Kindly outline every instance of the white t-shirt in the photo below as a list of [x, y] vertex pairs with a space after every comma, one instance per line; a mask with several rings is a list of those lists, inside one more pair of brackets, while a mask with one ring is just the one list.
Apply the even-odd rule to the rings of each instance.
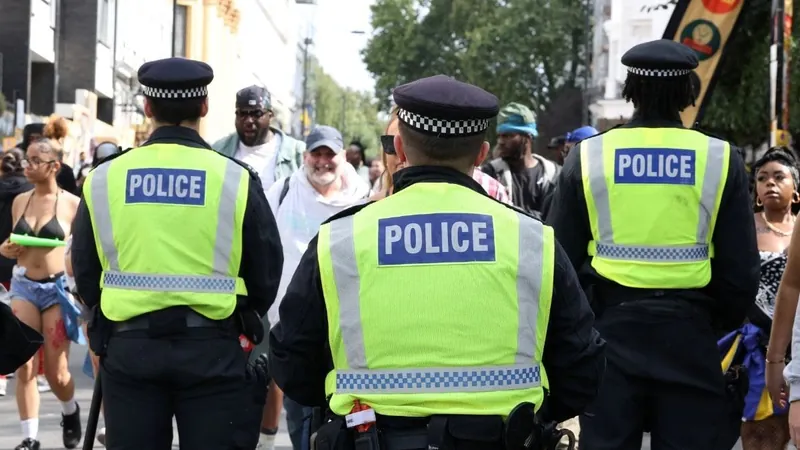
[[342, 191], [336, 197], [326, 198], [319, 194], [309, 182], [303, 166], [290, 177], [289, 188], [283, 202], [279, 205], [280, 194], [286, 178], [277, 180], [267, 192], [266, 196], [276, 220], [283, 246], [284, 262], [278, 293], [275, 301], [268, 312], [270, 326], [274, 327], [279, 321], [279, 306], [294, 273], [309, 243], [317, 233], [321, 224], [330, 217], [346, 208], [362, 202], [368, 197], [370, 189], [368, 183], [361, 178], [350, 164], [343, 163], [344, 170]]
[[270, 134], [270, 137], [267, 142], [259, 146], [249, 147], [245, 145], [240, 141], [234, 158], [247, 164], [253, 168], [260, 176], [261, 182], [263, 187], [266, 192], [275, 181], [275, 172], [277, 161], [277, 143], [279, 140], [274, 134]]

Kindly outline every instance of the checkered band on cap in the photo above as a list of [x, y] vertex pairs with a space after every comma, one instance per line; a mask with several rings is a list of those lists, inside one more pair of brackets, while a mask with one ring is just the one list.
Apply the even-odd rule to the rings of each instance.
[[427, 117], [402, 109], [398, 109], [398, 118], [411, 127], [420, 131], [435, 134], [449, 136], [467, 136], [476, 134], [488, 130], [490, 119], [445, 120]]
[[146, 86], [142, 86], [142, 90], [145, 96], [153, 98], [172, 99], [183, 99], [205, 97], [209, 94], [206, 86], [187, 89], [169, 89], [155, 88]]
[[681, 76], [689, 74], [692, 71], [688, 69], [644, 69], [632, 67], [628, 67], [628, 71], [633, 74], [642, 76], [651, 77], [672, 77]]

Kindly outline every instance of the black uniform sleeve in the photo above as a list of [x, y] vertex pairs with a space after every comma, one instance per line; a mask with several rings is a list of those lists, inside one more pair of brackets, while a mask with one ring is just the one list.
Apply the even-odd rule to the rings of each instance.
[[103, 269], [97, 251], [92, 224], [89, 211], [84, 200], [80, 201], [72, 227], [71, 262], [78, 292], [85, 305], [90, 308], [100, 304], [100, 281]]
[[559, 422], [580, 415], [596, 397], [605, 369], [605, 342], [594, 327], [594, 314], [580, 286], [576, 273], [561, 246], [556, 242], [555, 258], [554, 287], [548, 328], [542, 362], [547, 372], [550, 385], [550, 395], [545, 413], [547, 419]]
[[283, 250], [277, 225], [258, 178], [254, 178], [251, 174], [242, 232], [242, 256], [239, 275], [244, 281], [248, 292], [247, 302], [250, 307], [263, 317], [276, 299], [283, 267]]
[[562, 246], [574, 268], [580, 268], [588, 258], [587, 247], [592, 238], [586, 206], [583, 199], [580, 157], [580, 147], [576, 147], [568, 154], [563, 167], [557, 179], [555, 188], [552, 192], [550, 202], [545, 221], [554, 228], [556, 238]]
[[327, 373], [334, 368], [328, 342], [327, 314], [325, 306], [317, 257], [317, 237], [313, 237], [295, 272], [280, 306], [280, 321], [272, 330], [269, 337], [269, 363], [270, 375], [286, 396], [303, 405], [310, 406], [325, 406], [326, 400], [324, 384]]
[[743, 323], [747, 311], [754, 302], [757, 294], [760, 274], [760, 264], [748, 176], [739, 152], [732, 148], [727, 179], [723, 192], [712, 241], [714, 245], [714, 256], [711, 261], [712, 271], [712, 279], [706, 289], [715, 300], [715, 323], [725, 331], [737, 328]]

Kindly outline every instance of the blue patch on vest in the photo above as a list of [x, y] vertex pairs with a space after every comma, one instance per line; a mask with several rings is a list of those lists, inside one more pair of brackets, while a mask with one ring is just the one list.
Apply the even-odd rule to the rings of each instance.
[[202, 170], [155, 168], [140, 168], [127, 171], [126, 190], [126, 204], [147, 203], [186, 205], [201, 206], [205, 205], [206, 187], [206, 172]]
[[695, 152], [691, 150], [663, 148], [626, 148], [615, 150], [614, 182], [620, 184], [658, 184], [695, 185]]
[[460, 213], [434, 213], [387, 218], [378, 220], [378, 252], [379, 266], [421, 264], [480, 262], [496, 262], [493, 220], [491, 215]]

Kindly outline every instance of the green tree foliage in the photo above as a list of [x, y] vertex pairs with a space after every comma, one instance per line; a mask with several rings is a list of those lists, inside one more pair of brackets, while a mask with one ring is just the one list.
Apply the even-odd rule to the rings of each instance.
[[[719, 66], [716, 84], [710, 97], [705, 98], [707, 103], [700, 127], [715, 133], [741, 146], [761, 144], [769, 139], [770, 105], [770, 72], [769, 63], [771, 23], [771, 0], [748, 0], [745, 4], [736, 30], [728, 42], [725, 55]], [[800, 60], [800, 49], [793, 44], [790, 66], [791, 79], [790, 96], [790, 130], [796, 137], [800, 132]], [[800, 17], [800, 3], [795, 2], [793, 10], [793, 18]], [[796, 18], [792, 34], [797, 37], [800, 24]]]
[[342, 87], [312, 59], [313, 75], [314, 114], [316, 124], [333, 126], [342, 132], [346, 146], [353, 140], [360, 140], [367, 148], [368, 157], [376, 157], [380, 152], [379, 136], [385, 131], [385, 123], [378, 119], [378, 105], [370, 93], [356, 91]]
[[[445, 74], [482, 87], [495, 94], [503, 104], [515, 101], [529, 105], [540, 116], [551, 111], [558, 98], [582, 85], [585, 72], [586, 11], [586, 0], [377, 0], [372, 7], [372, 24], [375, 34], [362, 54], [368, 70], [376, 76], [376, 94], [384, 110], [389, 106], [391, 90], [396, 86], [415, 79], [436, 74]], [[564, 133], [580, 125], [581, 108], [568, 101], [572, 114], [545, 130], [540, 122], [540, 144], [545, 145], [548, 136]]]

